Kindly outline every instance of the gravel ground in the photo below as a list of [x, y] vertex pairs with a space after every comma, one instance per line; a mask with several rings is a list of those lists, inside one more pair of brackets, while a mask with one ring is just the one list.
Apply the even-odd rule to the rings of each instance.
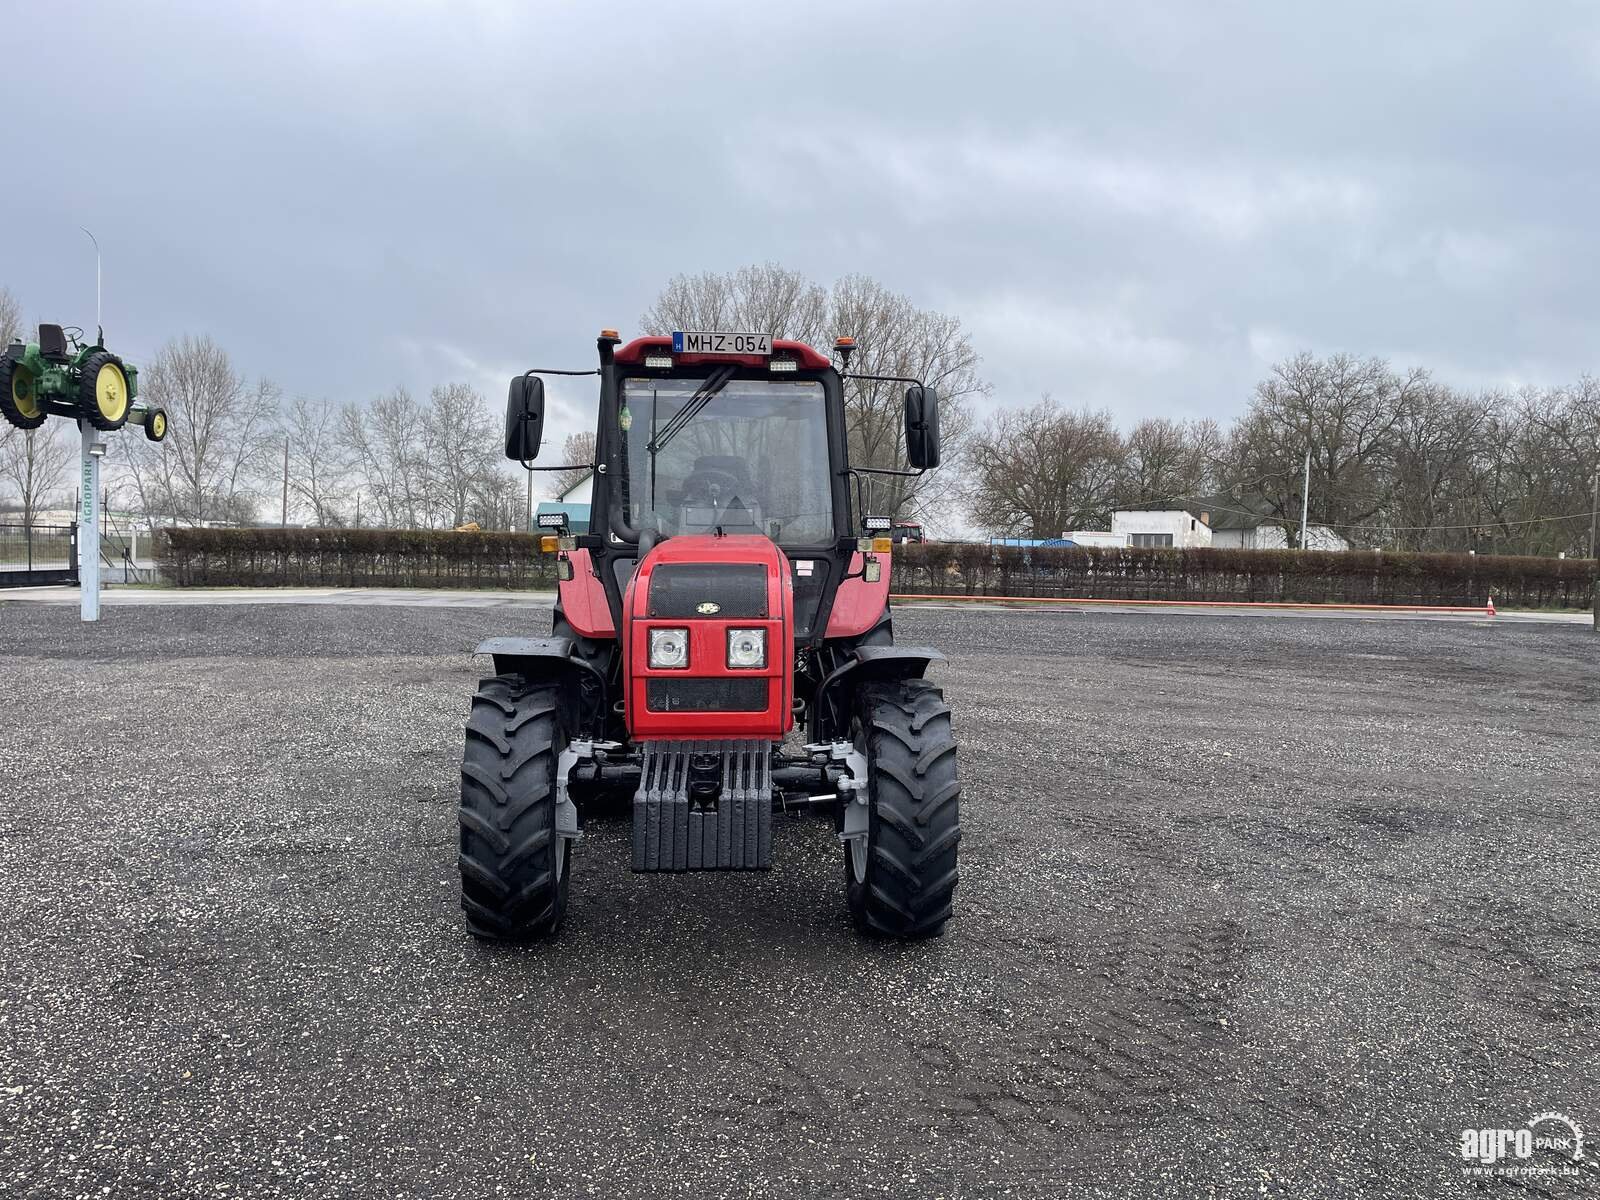
[[1600, 638], [1581, 628], [1042, 612], [902, 611], [900, 640], [940, 644], [961, 747], [965, 828], [957, 917], [941, 941], [909, 946], [864, 943], [848, 929], [838, 848], [820, 819], [780, 823], [770, 874], [633, 876], [623, 819], [592, 820], [575, 864], [573, 906], [558, 942], [532, 951], [478, 946], [461, 930], [453, 856], [456, 771], [477, 637], [546, 627], [543, 612], [271, 607], [114, 609], [88, 630], [66, 609], [7, 607], [0, 634], [0, 1054], [0, 1196], [892, 1196], [1565, 1194], [1600, 1188], [1593, 1150], [1579, 1179], [1468, 1180], [1457, 1147], [1462, 1127], [1514, 1127], [1549, 1109], [1600, 1128], [1600, 769]]

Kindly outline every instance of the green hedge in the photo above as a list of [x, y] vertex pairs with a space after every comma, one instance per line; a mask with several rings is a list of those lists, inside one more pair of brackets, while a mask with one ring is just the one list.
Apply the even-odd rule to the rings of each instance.
[[1275, 550], [1052, 547], [1025, 548], [953, 543], [928, 543], [897, 548], [893, 571], [893, 590], [900, 594], [943, 594], [1192, 601], [1324, 602], [1393, 605], [1484, 605], [1492, 593], [1497, 606], [1529, 608], [1589, 608], [1596, 575], [1594, 560], [1355, 551], [1333, 552]]
[[157, 562], [164, 579], [180, 587], [252, 586], [307, 586], [530, 589], [554, 587], [553, 557], [538, 555], [537, 536], [523, 533], [367, 529], [175, 528], [164, 530], [157, 541]]
[[[1499, 606], [1529, 608], [1589, 608], [1596, 574], [1593, 560], [1401, 553], [1265, 551], [1224, 549], [1028, 548], [962, 543], [899, 545], [893, 555], [893, 590], [900, 594], [919, 594], [1203, 601], [1331, 602], [1392, 605], [1483, 605], [1492, 593]], [[162, 575], [178, 586], [319, 586], [531, 589], [554, 587], [552, 557], [539, 555], [534, 534], [364, 529], [177, 529], [166, 530], [157, 547]]]

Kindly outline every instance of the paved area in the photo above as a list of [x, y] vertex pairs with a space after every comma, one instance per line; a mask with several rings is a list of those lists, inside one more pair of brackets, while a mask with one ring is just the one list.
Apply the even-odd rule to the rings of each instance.
[[1581, 627], [921, 610], [898, 615], [900, 640], [939, 644], [962, 747], [964, 839], [956, 918], [941, 941], [908, 946], [865, 943], [848, 928], [838, 845], [820, 820], [782, 824], [772, 873], [731, 877], [631, 875], [624, 822], [593, 818], [575, 864], [572, 910], [559, 941], [531, 951], [482, 947], [462, 933], [453, 861], [455, 775], [477, 638], [545, 627], [546, 612], [363, 606], [115, 606], [87, 630], [66, 607], [0, 608], [0, 1195], [17, 1196], [1324, 1196], [1578, 1195], [1600, 1190], [1593, 1149], [1578, 1178], [1467, 1179], [1458, 1148], [1462, 1128], [1514, 1128], [1551, 1109], [1600, 1129], [1600, 640]]

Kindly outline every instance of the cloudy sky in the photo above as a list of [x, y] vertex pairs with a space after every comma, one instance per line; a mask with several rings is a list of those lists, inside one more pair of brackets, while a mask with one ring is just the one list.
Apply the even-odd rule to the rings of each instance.
[[[108, 340], [134, 358], [178, 333], [210, 333], [248, 374], [270, 374], [288, 391], [341, 399], [465, 378], [499, 398], [505, 377], [530, 365], [588, 367], [601, 325], [629, 330], [670, 275], [773, 260], [824, 282], [859, 270], [970, 327], [998, 404], [1026, 403], [1044, 391], [1120, 415], [1233, 415], [1269, 362], [1302, 348], [1385, 355], [1467, 385], [1564, 381], [1591, 370], [1600, 299], [1600, 6], [1584, 3], [1217, 3], [629, 4], [38, 3], [10, 0], [7, 28], [34, 27], [27, 53], [8, 55], [0, 91], [9, 137], [0, 202], [0, 277], [34, 317], [93, 324], [93, 254], [78, 225], [94, 229], [105, 253]], [[593, 404], [581, 387], [561, 394], [570, 421]]]

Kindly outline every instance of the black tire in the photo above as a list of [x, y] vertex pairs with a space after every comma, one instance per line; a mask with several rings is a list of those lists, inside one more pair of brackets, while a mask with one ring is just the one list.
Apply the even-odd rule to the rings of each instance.
[[159, 406], [151, 408], [146, 414], [143, 425], [144, 433], [147, 439], [152, 442], [158, 443], [164, 440], [167, 434], [169, 426], [169, 418], [165, 409]]
[[566, 912], [571, 863], [567, 841], [555, 836], [555, 765], [567, 741], [560, 717], [560, 689], [516, 675], [502, 675], [481, 681], [466, 727], [461, 789], [459, 859], [463, 908], [468, 929], [478, 938], [523, 942], [556, 933]]
[[949, 710], [938, 687], [926, 679], [868, 684], [859, 694], [855, 724], [856, 743], [866, 756], [868, 767], [869, 829], [863, 874], [859, 874], [848, 844], [843, 852], [849, 910], [858, 930], [885, 937], [912, 939], [939, 936], [951, 914], [953, 894], [958, 882], [957, 849], [960, 838], [957, 754]]
[[[24, 430], [31, 430], [43, 425], [48, 416], [37, 398], [36, 381], [32, 379], [32, 374], [11, 359], [0, 361], [0, 412], [11, 425]], [[13, 391], [18, 371], [32, 386], [26, 389], [27, 400], [20, 401]], [[23, 404], [27, 404], [28, 412], [24, 411]]]
[[[128, 393], [127, 379], [121, 360], [110, 352], [98, 351], [84, 361], [78, 380], [78, 402], [80, 414], [95, 428], [107, 432], [115, 431], [125, 424], [131, 409], [131, 397]], [[102, 368], [115, 367], [120, 379], [120, 411], [110, 414], [102, 410], [97, 398], [97, 385]]]

